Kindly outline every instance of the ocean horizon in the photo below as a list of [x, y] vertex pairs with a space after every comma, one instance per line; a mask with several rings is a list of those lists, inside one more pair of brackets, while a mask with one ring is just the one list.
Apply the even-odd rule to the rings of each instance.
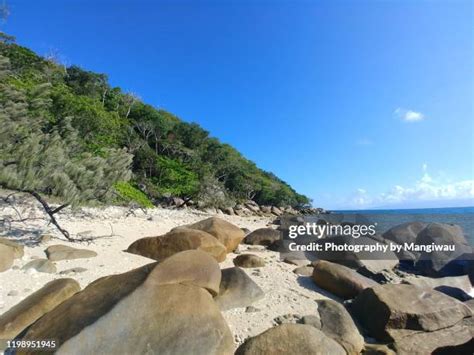
[[384, 232], [389, 229], [397, 225], [404, 223], [417, 221], [429, 223], [441, 223], [456, 224], [461, 227], [468, 242], [474, 246], [474, 206], [468, 207], [454, 207], [432, 208], [389, 209], [346, 210], [331, 210], [329, 212], [351, 214], [360, 214], [372, 221], [377, 223], [380, 232]]

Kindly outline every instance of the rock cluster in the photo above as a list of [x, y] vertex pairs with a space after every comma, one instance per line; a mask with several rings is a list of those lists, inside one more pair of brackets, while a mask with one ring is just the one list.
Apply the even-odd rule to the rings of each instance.
[[[293, 354], [438, 354], [443, 353], [472, 354], [474, 329], [472, 285], [464, 254], [472, 252], [461, 231], [456, 226], [418, 223], [402, 225], [391, 229], [381, 237], [391, 243], [402, 243], [405, 239], [417, 243], [433, 241], [437, 243], [454, 243], [460, 247], [455, 253], [414, 253], [408, 256], [419, 275], [405, 274], [398, 269], [398, 255], [388, 259], [366, 260], [362, 254], [351, 254], [346, 261], [309, 260], [289, 256], [282, 260], [263, 259], [260, 255], [280, 241], [280, 232], [270, 228], [261, 228], [247, 234], [240, 228], [218, 217], [212, 217], [195, 223], [175, 228], [164, 235], [139, 239], [130, 245], [126, 251], [158, 261], [121, 274], [107, 276], [94, 281], [81, 291], [78, 283], [72, 279], [58, 279], [49, 283], [0, 316], [0, 339], [34, 340], [47, 339], [56, 341], [58, 353], [101, 354]], [[273, 326], [257, 335], [234, 343], [234, 338], [222, 313], [240, 308], [243, 316], [254, 317], [267, 311], [259, 302], [267, 296], [252, 276], [263, 274], [272, 263], [283, 269], [291, 267], [295, 279], [308, 281], [316, 290], [333, 299], [315, 300], [314, 311], [304, 315], [290, 313], [271, 318]], [[48, 259], [35, 259], [23, 265], [23, 269], [56, 274], [55, 261], [94, 257], [94, 251], [55, 244], [45, 250]], [[0, 239], [0, 270], [10, 268], [15, 259], [23, 256], [23, 249], [18, 244]], [[219, 262], [224, 261], [229, 253], [237, 253], [240, 242], [244, 243], [237, 255], [232, 255], [235, 267], [220, 269]], [[61, 272], [72, 275], [88, 270], [77, 267]], [[396, 274], [398, 278], [386, 277], [381, 285], [380, 274]], [[18, 354], [35, 354], [33, 350], [21, 350]]]

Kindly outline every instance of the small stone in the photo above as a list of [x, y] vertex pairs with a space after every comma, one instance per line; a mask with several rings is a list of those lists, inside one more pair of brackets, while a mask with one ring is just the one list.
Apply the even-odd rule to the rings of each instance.
[[290, 323], [300, 323], [301, 319], [301, 316], [294, 314], [288, 314], [280, 316], [274, 318], [273, 322], [277, 325], [285, 324]]
[[249, 307], [246, 307], [245, 312], [247, 313], [251, 313], [258, 312], [261, 310], [257, 308], [252, 306], [247, 306]]
[[66, 275], [74, 273], [81, 273], [87, 271], [87, 269], [82, 267], [75, 267], [73, 268], [61, 271], [59, 274], [62, 275]]
[[8, 292], [7, 296], [12, 296], [10, 297], [18, 296], [19, 294], [19, 292], [15, 290], [10, 290], [12, 291]]
[[25, 270], [35, 269], [37, 272], [48, 273], [55, 273], [56, 271], [56, 266], [50, 261], [46, 259], [37, 259], [31, 261], [25, 265], [22, 269]]

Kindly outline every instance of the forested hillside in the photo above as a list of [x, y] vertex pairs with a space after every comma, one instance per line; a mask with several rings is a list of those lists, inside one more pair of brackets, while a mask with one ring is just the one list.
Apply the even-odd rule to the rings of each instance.
[[14, 43], [13, 39], [3, 34], [0, 44], [0, 69], [1, 81], [0, 106], [0, 186], [22, 190], [33, 190], [46, 195], [56, 195], [65, 199], [70, 203], [92, 200], [113, 201], [134, 201], [146, 206], [174, 196], [193, 200], [203, 206], [226, 207], [250, 198], [259, 204], [298, 207], [310, 204], [308, 198], [295, 192], [291, 187], [271, 173], [263, 171], [228, 144], [222, 143], [197, 124], [185, 122], [165, 110], [156, 108], [141, 101], [138, 96], [109, 85], [107, 76], [73, 66], [66, 67], [54, 58], [43, 58], [30, 50]]

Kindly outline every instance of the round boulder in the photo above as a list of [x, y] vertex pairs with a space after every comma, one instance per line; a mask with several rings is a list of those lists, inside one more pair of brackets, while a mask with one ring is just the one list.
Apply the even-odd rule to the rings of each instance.
[[233, 260], [234, 265], [245, 268], [256, 268], [265, 266], [265, 260], [262, 258], [256, 255], [252, 254], [242, 254], [238, 256]]
[[245, 244], [253, 245], [257, 245], [270, 246], [275, 242], [280, 239], [280, 231], [270, 228], [260, 228], [248, 234], [244, 239]]
[[184, 227], [179, 227], [162, 236], [142, 238], [134, 242], [128, 247], [127, 252], [150, 258], [156, 260], [163, 260], [179, 252], [187, 250], [200, 250], [209, 254], [219, 262], [225, 261], [226, 255], [226, 249], [224, 245], [220, 243], [217, 239], [208, 233], [203, 231]]
[[224, 220], [217, 217], [211, 217], [209, 218], [186, 226], [187, 228], [201, 230], [208, 233], [212, 235], [220, 242], [226, 247], [228, 253], [233, 251], [237, 248], [240, 243], [244, 238], [245, 234], [240, 228]]
[[343, 355], [347, 352], [335, 341], [327, 336], [321, 331], [310, 325], [298, 324], [291, 324], [287, 323], [270, 329], [254, 337], [247, 339], [236, 351], [235, 355], [260, 355], [267, 354], [278, 355], [299, 354], [324, 355], [322, 354]]

